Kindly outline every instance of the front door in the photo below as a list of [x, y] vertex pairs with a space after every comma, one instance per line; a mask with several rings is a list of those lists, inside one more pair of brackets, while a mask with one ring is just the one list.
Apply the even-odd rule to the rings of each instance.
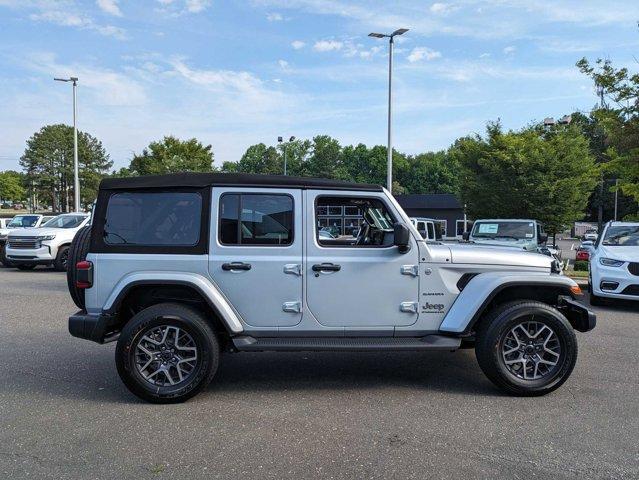
[[[307, 190], [305, 194], [307, 255], [305, 265], [308, 308], [319, 323], [325, 326], [359, 329], [371, 329], [392, 330], [392, 327], [410, 325], [416, 322], [419, 314], [418, 301], [419, 293], [418, 262], [419, 258], [416, 240], [411, 235], [409, 252], [402, 254], [393, 243], [393, 224], [401, 219], [398, 213], [381, 192], [354, 192], [346, 195], [340, 192]], [[328, 234], [321, 226], [325, 224], [345, 225], [349, 223], [348, 211], [361, 227], [357, 230], [338, 229]]]
[[303, 254], [302, 207], [301, 190], [260, 189], [250, 188], [214, 188], [212, 196], [212, 220], [210, 236], [209, 269], [210, 276], [242, 318], [246, 324], [256, 327], [296, 326], [301, 320], [303, 305], [302, 258]]

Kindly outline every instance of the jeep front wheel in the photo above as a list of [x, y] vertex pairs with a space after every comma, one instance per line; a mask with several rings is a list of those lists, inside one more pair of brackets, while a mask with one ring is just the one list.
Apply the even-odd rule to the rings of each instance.
[[116, 365], [120, 377], [130, 391], [144, 400], [155, 403], [173, 403], [182, 402], [194, 396], [208, 385], [217, 371], [220, 353], [219, 344], [214, 332], [202, 313], [191, 307], [179, 304], [163, 303], [146, 308], [134, 316], [126, 325], [122, 331], [116, 347]]
[[479, 365], [488, 378], [498, 387], [511, 394], [523, 396], [537, 396], [546, 394], [554, 390], [564, 383], [570, 375], [575, 365], [577, 356], [577, 342], [573, 329], [565, 317], [556, 309], [544, 303], [533, 301], [516, 301], [498, 307], [482, 321], [477, 331], [476, 354]]

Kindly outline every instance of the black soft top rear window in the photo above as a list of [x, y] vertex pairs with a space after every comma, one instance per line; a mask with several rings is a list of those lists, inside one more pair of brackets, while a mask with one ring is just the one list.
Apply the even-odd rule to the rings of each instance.
[[96, 210], [96, 219], [92, 233], [92, 251], [99, 253], [186, 253], [199, 254], [208, 252], [209, 197], [210, 188], [204, 189], [180, 189], [170, 190], [144, 189], [129, 191], [101, 191]]

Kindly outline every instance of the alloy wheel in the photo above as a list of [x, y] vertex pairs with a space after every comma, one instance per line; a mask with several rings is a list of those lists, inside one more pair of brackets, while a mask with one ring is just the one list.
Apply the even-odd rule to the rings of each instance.
[[170, 325], [162, 325], [150, 329], [141, 336], [135, 347], [135, 365], [137, 370], [145, 380], [155, 386], [173, 386], [188, 380], [196, 370], [198, 359], [198, 353], [196, 344], [191, 335], [181, 328]]
[[527, 320], [519, 323], [507, 332], [502, 342], [501, 351], [503, 361], [509, 372], [516, 377], [525, 380], [537, 380], [547, 377], [555, 372], [559, 365], [562, 352], [561, 343], [555, 331], [543, 322], [534, 321], [534, 316]]

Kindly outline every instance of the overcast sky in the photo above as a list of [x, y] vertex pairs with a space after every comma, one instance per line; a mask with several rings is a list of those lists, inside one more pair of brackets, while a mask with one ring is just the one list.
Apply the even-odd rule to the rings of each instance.
[[595, 102], [591, 82], [573, 67], [578, 58], [610, 57], [617, 65], [639, 70], [634, 56], [639, 57], [639, 1], [534, 0], [386, 1], [340, 0], [84, 0], [0, 0], [0, 170], [16, 167], [28, 137], [46, 123], [71, 123], [71, 86], [52, 81], [53, 76], [79, 76], [79, 128], [100, 138], [117, 167], [127, 165], [132, 153], [168, 133], [183, 138], [195, 137], [213, 146], [217, 164], [238, 160], [250, 143], [274, 144], [278, 135], [306, 138], [329, 133], [344, 143], [386, 144], [387, 42], [367, 37], [370, 31], [389, 32], [402, 26], [411, 30], [396, 44], [395, 83], [395, 148], [408, 154], [445, 148], [457, 137], [484, 130], [487, 121], [500, 119], [506, 128], [518, 128], [547, 116], [559, 116], [577, 109], [589, 110]]

